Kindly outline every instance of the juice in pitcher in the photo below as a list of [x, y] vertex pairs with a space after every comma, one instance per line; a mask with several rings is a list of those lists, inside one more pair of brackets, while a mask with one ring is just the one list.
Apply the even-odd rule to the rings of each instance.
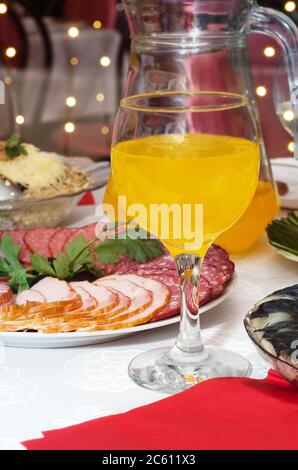
[[278, 197], [273, 182], [259, 180], [255, 194], [248, 208], [237, 223], [217, 238], [216, 243], [226, 249], [229, 253], [236, 254], [244, 252], [251, 248], [254, 245], [264, 232], [266, 227], [277, 214], [279, 207]]

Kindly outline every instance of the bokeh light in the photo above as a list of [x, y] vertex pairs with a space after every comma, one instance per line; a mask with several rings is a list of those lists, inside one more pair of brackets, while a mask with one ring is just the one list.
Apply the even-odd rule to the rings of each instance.
[[75, 130], [75, 125], [74, 123], [69, 121], [70, 122], [66, 122], [64, 126], [65, 132], [69, 133], [73, 133]]
[[68, 29], [68, 33], [69, 37], [73, 38], [77, 38], [78, 37], [80, 32], [78, 28], [74, 26], [73, 26]]
[[77, 103], [77, 101], [75, 97], [74, 96], [70, 96], [66, 98], [66, 105], [69, 107], [75, 107]]
[[256, 88], [256, 92], [258, 96], [262, 97], [266, 96], [267, 92], [267, 90], [265, 86], [259, 86]]
[[6, 4], [4, 3], [0, 3], [0, 13], [1, 15], [6, 14], [7, 10], [8, 9]]
[[8, 47], [5, 52], [6, 56], [10, 58], [11, 58], [15, 57], [17, 52], [15, 48], [13, 47]]
[[100, 65], [104, 67], [108, 67], [110, 64], [111, 63], [111, 59], [107, 56], [102, 56], [100, 59]]
[[24, 124], [25, 120], [23, 115], [20, 115], [16, 116], [15, 120], [18, 125], [20, 125]]

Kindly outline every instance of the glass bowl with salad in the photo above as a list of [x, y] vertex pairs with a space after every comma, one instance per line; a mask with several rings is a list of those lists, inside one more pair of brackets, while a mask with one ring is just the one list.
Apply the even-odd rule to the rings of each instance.
[[101, 188], [106, 184], [110, 171], [108, 162], [95, 163], [90, 159], [83, 157], [66, 157], [53, 153], [42, 151], [31, 144], [23, 143], [19, 135], [14, 134], [6, 141], [0, 141], [0, 230], [24, 229], [41, 226], [52, 227], [59, 225], [70, 213], [84, 193]]

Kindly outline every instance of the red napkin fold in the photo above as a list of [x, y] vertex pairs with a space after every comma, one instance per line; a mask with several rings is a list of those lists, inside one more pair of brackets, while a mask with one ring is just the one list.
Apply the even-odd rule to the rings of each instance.
[[266, 380], [239, 378], [223, 378], [208, 380], [186, 391], [125, 413], [97, 419], [77, 425], [54, 431], [44, 432], [44, 438], [22, 443], [28, 450], [155, 450], [182, 450], [263, 449], [298, 450], [298, 389], [271, 371]]
[[95, 200], [93, 195], [92, 192], [88, 192], [84, 194], [79, 202], [78, 206], [87, 205], [93, 205], [95, 204]]

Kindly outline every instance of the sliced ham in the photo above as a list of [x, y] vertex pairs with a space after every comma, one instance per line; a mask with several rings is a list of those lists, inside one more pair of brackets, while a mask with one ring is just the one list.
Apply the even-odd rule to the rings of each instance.
[[58, 315], [64, 312], [80, 309], [82, 305], [82, 301], [80, 297], [67, 282], [51, 277], [45, 277], [33, 286], [30, 290], [36, 291], [42, 295], [45, 298], [46, 302], [30, 307], [30, 313], [42, 313], [44, 311], [48, 311], [48, 313], [55, 315], [55, 310], [57, 315]]
[[0, 321], [0, 332], [19, 331], [32, 330], [39, 331], [42, 326], [47, 326], [60, 324], [61, 325], [63, 321], [63, 315], [58, 316], [50, 316], [38, 314], [33, 317], [26, 317], [26, 319], [20, 318], [22, 319], [12, 320], [10, 319], [6, 321]]
[[42, 324], [38, 331], [45, 333], [53, 333], [77, 331], [95, 331], [103, 329], [111, 329], [124, 328], [127, 323], [132, 324], [139, 324], [144, 323], [153, 316], [155, 309], [159, 307], [156, 305], [150, 309], [152, 303], [153, 297], [152, 293], [126, 279], [125, 276], [119, 276], [119, 280], [108, 278], [101, 278], [93, 284], [94, 288], [105, 287], [119, 292], [130, 299], [130, 304], [128, 308], [122, 312], [118, 312], [109, 316], [109, 313], [105, 315], [98, 315], [92, 318], [84, 317], [71, 319], [72, 315], [72, 311], [64, 318], [64, 322], [50, 325]]
[[18, 305], [26, 305], [26, 304], [31, 302], [36, 303], [44, 303], [46, 302], [46, 298], [39, 292], [31, 289], [27, 289], [17, 295], [15, 303]]
[[[18, 301], [25, 303], [0, 308], [0, 331], [37, 331], [45, 333], [55, 333], [75, 331], [93, 331], [126, 328], [145, 323], [151, 320], [157, 312], [161, 310], [168, 304], [170, 296], [169, 289], [158, 281], [131, 274], [127, 275], [117, 275], [99, 279], [93, 283], [86, 281], [68, 284], [64, 281], [60, 281], [54, 278], [47, 277], [38, 283], [30, 290], [20, 294]], [[75, 297], [80, 299], [79, 307], [75, 308], [72, 301]], [[97, 304], [94, 310], [92, 306], [94, 298]], [[42, 298], [46, 300], [39, 303], [35, 301]]]
[[30, 290], [36, 291], [43, 295], [47, 303], [48, 302], [55, 302], [72, 300], [76, 294], [67, 282], [49, 276], [44, 278], [35, 284]]
[[109, 315], [103, 316], [97, 322], [104, 323], [109, 323], [117, 321], [124, 320], [129, 317], [144, 310], [152, 304], [153, 296], [152, 292], [134, 283], [128, 279], [124, 276], [118, 276], [118, 280], [117, 278], [108, 276], [94, 281], [94, 284], [98, 286], [107, 286], [112, 289], [116, 290], [130, 299], [130, 303], [129, 307], [125, 310], [120, 312], [114, 312], [112, 311]]
[[131, 304], [131, 300], [130, 298], [119, 291], [115, 289], [112, 290], [115, 292], [116, 292], [119, 298], [119, 304], [113, 308], [113, 309], [108, 312], [108, 316], [111, 317], [121, 313], [125, 311], [129, 308]]
[[[171, 296], [171, 292], [166, 285], [160, 282], [153, 279], [148, 278], [132, 274], [127, 274], [125, 278], [142, 287], [149, 291], [153, 293], [153, 298], [151, 308], [155, 308], [155, 315], [159, 313], [164, 307], [164, 306], [168, 304]], [[115, 276], [116, 281], [120, 276]]]
[[70, 284], [71, 286], [74, 290], [81, 298], [82, 304], [80, 308], [80, 310], [85, 310], [83, 311], [91, 310], [95, 310], [98, 305], [98, 301], [88, 293], [88, 291], [81, 286], [80, 283], [78, 283], [74, 282]]
[[[131, 302], [130, 298], [119, 291], [110, 287], [107, 290], [107, 287], [91, 284], [86, 281], [79, 283], [75, 282], [69, 284], [77, 291], [77, 285], [82, 285], [84, 290], [87, 289], [89, 293], [91, 293], [98, 296], [98, 307], [93, 309], [92, 314], [98, 316], [100, 313], [102, 318], [106, 316], [110, 317], [122, 312], [126, 310], [130, 306]], [[111, 291], [114, 295], [112, 299], [113, 304], [109, 304], [108, 307], [103, 308], [103, 298], [102, 289], [109, 291], [109, 295], [111, 295]], [[115, 304], [115, 294], [118, 300]]]
[[21, 322], [28, 327], [33, 328], [32, 325], [33, 320], [37, 324], [63, 322], [67, 313], [71, 311], [77, 311], [81, 304], [81, 298], [77, 296], [79, 300], [73, 301], [44, 303], [28, 302], [25, 304], [19, 305], [15, 304], [0, 306], [0, 323], [15, 321], [20, 325]]
[[99, 314], [103, 314], [108, 312], [114, 309], [119, 303], [119, 297], [116, 292], [110, 289], [106, 286], [98, 286], [91, 283], [87, 281], [80, 282], [74, 282], [69, 284], [75, 291], [79, 287], [83, 289], [91, 296], [97, 301], [98, 306], [94, 309], [94, 313]]
[[102, 324], [91, 322], [90, 321], [89, 325], [83, 326], [83, 325], [75, 331], [80, 331], [91, 332], [103, 330], [114, 330], [133, 327], [142, 324], [149, 322], [153, 318], [157, 311], [161, 310], [167, 305], [168, 299], [168, 295], [163, 296], [158, 299], [160, 300], [153, 303], [142, 311], [134, 314], [123, 320], [119, 320], [114, 322]]
[[8, 284], [4, 283], [0, 283], [0, 306], [12, 303], [13, 301], [13, 294]]
[[110, 329], [128, 328], [136, 325], [145, 323], [152, 319], [154, 315], [163, 309], [168, 304], [170, 297], [170, 292], [164, 285], [156, 281], [135, 275], [128, 275], [120, 276], [104, 278], [94, 282], [98, 283], [102, 282], [104, 283], [108, 282], [112, 287], [112, 282], [117, 284], [116, 286], [124, 282], [134, 284], [140, 288], [144, 289], [151, 293], [151, 303], [146, 307], [130, 313], [130, 314], [125, 316], [123, 314], [114, 316], [112, 320], [106, 322], [101, 324], [98, 322], [91, 322], [84, 327], [83, 324], [77, 331], [94, 331]]

